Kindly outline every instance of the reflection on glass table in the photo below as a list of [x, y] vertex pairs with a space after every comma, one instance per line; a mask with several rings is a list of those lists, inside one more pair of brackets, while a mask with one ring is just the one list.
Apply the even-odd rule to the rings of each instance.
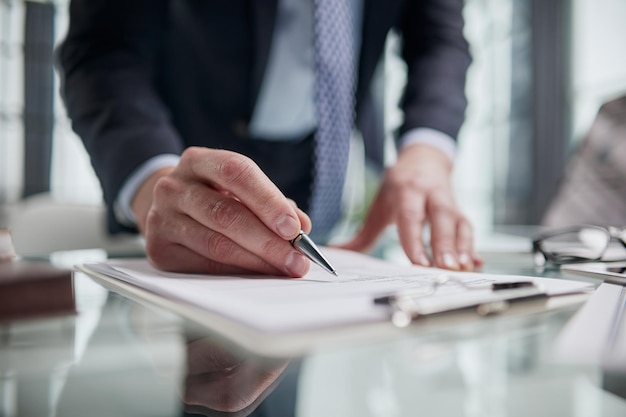
[[[0, 327], [0, 416], [158, 416], [225, 415], [326, 417], [427, 415], [432, 416], [626, 416], [626, 375], [598, 367], [560, 361], [552, 352], [553, 343], [579, 306], [574, 305], [550, 311], [455, 322], [442, 327], [434, 320], [423, 326], [409, 326], [391, 337], [320, 347], [298, 357], [260, 357], [202, 326], [151, 305], [139, 304], [114, 293], [109, 293], [82, 274], [75, 275], [77, 316], [6, 323]], [[534, 267], [531, 253], [487, 255], [485, 272], [532, 274]], [[72, 330], [58, 330], [57, 339], [45, 336], [69, 319]], [[550, 271], [551, 276], [558, 277], [559, 271]], [[50, 369], [62, 369], [51, 375]]]
[[[162, 321], [155, 321], [150, 310], [137, 306], [132, 309], [129, 317], [131, 327], [141, 348], [147, 353], [157, 375], [162, 378], [169, 379], [174, 385], [179, 384], [179, 395], [184, 415], [225, 416], [242, 417], [255, 414], [258, 407], [265, 411], [269, 404], [279, 402], [284, 409], [287, 404], [292, 411], [287, 415], [293, 415], [299, 366], [299, 361], [286, 358], [270, 358], [252, 354], [222, 341], [206, 336], [200, 328], [186, 328], [175, 320], [165, 327]], [[180, 373], [161, 367], [162, 341], [169, 335], [170, 339], [178, 342], [182, 356], [180, 363]]]
[[187, 347], [187, 372], [184, 383], [183, 401], [185, 405], [185, 411], [190, 414], [210, 415], [216, 412], [229, 413], [239, 416], [246, 416], [253, 412], [274, 390], [278, 384], [283, 373], [289, 362], [288, 360], [266, 360], [236, 355], [226, 349], [222, 346], [206, 338], [201, 338], [194, 340], [189, 340]]

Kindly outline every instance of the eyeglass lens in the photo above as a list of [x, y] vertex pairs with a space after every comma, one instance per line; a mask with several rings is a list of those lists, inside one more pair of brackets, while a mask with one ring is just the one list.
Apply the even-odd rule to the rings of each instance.
[[607, 230], [601, 228], [589, 227], [583, 227], [576, 229], [572, 229], [545, 237], [540, 244], [542, 251], [551, 256], [556, 260], [565, 261], [573, 259], [599, 259], [605, 251], [610, 241], [611, 237]]

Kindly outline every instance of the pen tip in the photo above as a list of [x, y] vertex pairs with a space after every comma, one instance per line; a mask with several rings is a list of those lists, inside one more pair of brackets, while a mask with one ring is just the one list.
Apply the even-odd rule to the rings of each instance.
[[338, 277], [338, 275], [336, 271], [334, 270], [331, 271], [331, 272], [333, 275]]

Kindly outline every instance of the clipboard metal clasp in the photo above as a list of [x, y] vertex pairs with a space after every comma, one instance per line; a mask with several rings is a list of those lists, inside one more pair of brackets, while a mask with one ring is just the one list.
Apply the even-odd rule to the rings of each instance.
[[457, 284], [467, 291], [476, 290], [489, 290], [493, 293], [499, 293], [502, 297], [471, 305], [463, 304], [459, 306], [453, 306], [446, 310], [436, 311], [440, 313], [474, 307], [478, 316], [485, 316], [502, 313], [510, 307], [510, 300], [520, 299], [545, 294], [541, 287], [529, 280], [504, 282], [494, 282], [487, 286], [483, 285], [474, 287], [468, 285], [459, 279], [442, 274], [436, 278], [430, 286], [403, 291], [374, 298], [374, 304], [388, 305], [391, 309], [391, 322], [397, 327], [401, 328], [409, 326], [418, 317], [434, 314], [430, 312], [424, 313], [420, 307], [419, 301], [436, 293], [438, 288], [445, 284]]

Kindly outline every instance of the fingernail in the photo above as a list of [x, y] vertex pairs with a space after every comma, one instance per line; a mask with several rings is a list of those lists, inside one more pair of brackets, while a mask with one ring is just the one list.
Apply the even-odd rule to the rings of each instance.
[[466, 253], [461, 253], [459, 256], [459, 260], [460, 264], [464, 267], [464, 269], [470, 268], [468, 269], [473, 269], [472, 261], [470, 256]]
[[290, 239], [297, 235], [299, 231], [299, 224], [297, 220], [293, 217], [289, 215], [285, 214], [278, 221], [276, 226], [278, 232], [282, 237], [286, 239]]
[[418, 263], [420, 264], [420, 265], [428, 267], [432, 265], [431, 264], [428, 258], [425, 254], [422, 253], [417, 256]]
[[459, 266], [454, 256], [450, 253], [444, 253], [442, 256], [443, 264], [445, 268], [449, 269], [458, 270]]
[[285, 267], [288, 274], [295, 277], [299, 277], [305, 275], [308, 270], [308, 261], [303, 255], [296, 251], [291, 251], [288, 256]]

